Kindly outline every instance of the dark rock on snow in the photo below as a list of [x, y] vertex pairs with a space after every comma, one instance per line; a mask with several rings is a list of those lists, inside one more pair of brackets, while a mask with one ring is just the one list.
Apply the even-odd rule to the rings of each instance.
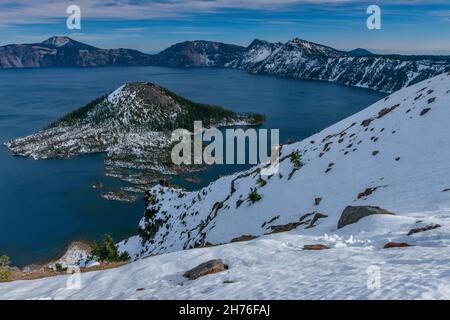
[[406, 243], [389, 242], [387, 243], [386, 243], [384, 247], [385, 249], [392, 248], [401, 248], [410, 247], [410, 245]]
[[410, 236], [414, 234], [423, 232], [439, 228], [440, 227], [442, 227], [438, 224], [432, 224], [434, 225], [429, 225], [424, 227], [411, 229], [408, 233], [408, 236]]
[[289, 223], [284, 225], [272, 226], [271, 225], [271, 230], [270, 234], [280, 233], [283, 232], [287, 232], [292, 230], [295, 229], [303, 223], [297, 222], [293, 222], [295, 223]]
[[231, 241], [232, 243], [235, 242], [240, 242], [249, 241], [257, 238], [257, 236], [251, 235], [243, 235], [232, 239]]
[[340, 229], [348, 225], [356, 223], [361, 219], [367, 216], [376, 214], [391, 215], [395, 215], [394, 213], [390, 212], [379, 207], [373, 206], [347, 206], [344, 210], [339, 220], [337, 225], [338, 229]]
[[316, 251], [330, 249], [328, 246], [321, 244], [317, 244], [313, 245], [305, 245], [303, 248], [303, 250]]
[[184, 273], [185, 274], [182, 275], [190, 280], [194, 280], [201, 277], [211, 274], [227, 270], [228, 266], [224, 264], [222, 260], [218, 259], [214, 259], [201, 264], [194, 268]]

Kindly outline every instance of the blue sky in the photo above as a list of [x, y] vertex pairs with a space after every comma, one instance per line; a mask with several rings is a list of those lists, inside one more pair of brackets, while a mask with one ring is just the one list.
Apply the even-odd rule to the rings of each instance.
[[[350, 49], [361, 47], [383, 53], [394, 52], [412, 54], [417, 53], [446, 54], [450, 55], [450, 1], [416, 0], [402, 1], [306, 0], [75, 0], [68, 1], [52, 0], [32, 1], [28, 0], [0, 0], [0, 44], [39, 42], [53, 35], [67, 35], [79, 40], [99, 47], [110, 48], [122, 47], [133, 48], [146, 52], [156, 52], [180, 41], [200, 39], [247, 45], [255, 38], [284, 42], [296, 37], [329, 45], [341, 49]], [[82, 11], [82, 29], [75, 32], [66, 29], [66, 7], [72, 4], [79, 5]], [[367, 15], [366, 10], [370, 4], [378, 4], [382, 10], [382, 30], [367, 30], [366, 25]]]

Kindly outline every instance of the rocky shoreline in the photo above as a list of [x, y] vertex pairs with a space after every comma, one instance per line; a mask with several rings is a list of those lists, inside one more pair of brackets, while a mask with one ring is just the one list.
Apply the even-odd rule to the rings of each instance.
[[116, 268], [127, 264], [127, 262], [99, 262], [91, 259], [92, 241], [82, 240], [73, 240], [58, 254], [52, 259], [50, 261], [34, 263], [23, 267], [11, 267], [11, 275], [8, 281], [9, 282], [21, 280], [31, 280], [50, 277], [78, 272], [82, 273]]

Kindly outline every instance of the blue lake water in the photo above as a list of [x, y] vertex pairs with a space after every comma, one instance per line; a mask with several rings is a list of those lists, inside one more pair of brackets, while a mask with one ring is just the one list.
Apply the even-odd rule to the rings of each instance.
[[[365, 89], [353, 88], [329, 83], [253, 75], [237, 70], [207, 68], [193, 69], [176, 69], [153, 67], [107, 68], [73, 69], [40, 69], [0, 70], [0, 142], [33, 133], [67, 112], [84, 105], [95, 98], [111, 91], [127, 81], [152, 81], [195, 101], [217, 104], [239, 112], [258, 112], [267, 115], [267, 121], [263, 128], [280, 128], [281, 142], [291, 139], [302, 139], [368, 106], [385, 95]], [[28, 158], [13, 156], [3, 144], [0, 149], [0, 254], [9, 255], [16, 266], [51, 259], [71, 241], [76, 239], [97, 240], [105, 234], [111, 234], [117, 241], [136, 233], [138, 223], [143, 214], [143, 200], [132, 203], [109, 202], [100, 198], [99, 194], [105, 190], [95, 190], [91, 188], [92, 183], [100, 181], [109, 189], [124, 184], [116, 179], [108, 178], [104, 175], [103, 155], [99, 154], [82, 156], [66, 160], [49, 160], [35, 161]], [[242, 168], [235, 166], [216, 166], [199, 175], [203, 183], [195, 185], [187, 183], [181, 177], [173, 180], [187, 188], [200, 187], [221, 175], [227, 174]]]

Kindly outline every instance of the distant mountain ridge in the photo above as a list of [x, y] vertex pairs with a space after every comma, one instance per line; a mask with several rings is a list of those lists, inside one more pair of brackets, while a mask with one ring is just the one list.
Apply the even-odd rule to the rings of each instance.
[[90, 67], [101, 66], [124, 65], [146, 65], [150, 64], [151, 56], [135, 50], [127, 49], [100, 49], [74, 40], [68, 37], [60, 37], [54, 36], [41, 43], [27, 44], [13, 44], [0, 47], [0, 68], [25, 68], [48, 67]]
[[357, 49], [347, 52], [335, 49], [331, 47], [296, 38], [285, 43], [276, 43], [255, 39], [248, 47], [203, 40], [182, 42], [174, 45], [152, 56], [139, 51], [127, 49], [102, 49], [87, 45], [67, 37], [58, 37], [54, 36], [41, 43], [0, 46], [0, 68], [47, 67], [82, 67], [105, 66], [143, 66], [148, 65], [174, 67], [218, 67], [242, 69], [250, 73], [283, 76], [293, 78], [329, 81], [351, 86], [368, 88], [383, 92], [390, 93], [450, 70], [450, 56], [426, 56], [380, 55], [374, 54], [364, 49]]
[[[358, 56], [326, 46], [296, 38], [282, 45], [278, 45], [274, 51], [271, 46], [266, 45], [266, 50], [272, 52], [261, 61], [258, 55], [246, 56], [246, 64], [241, 61], [234, 61], [225, 66], [231, 67], [236, 66], [254, 74], [267, 74], [302, 79], [320, 80], [338, 83], [346, 85], [367, 88], [386, 93], [390, 93], [450, 70], [450, 57], [411, 56], [384, 56], [380, 55]], [[260, 51], [264, 49], [260, 47]]]
[[366, 49], [361, 48], [357, 48], [348, 52], [350, 53], [349, 54], [356, 56], [370, 56], [375, 54]]

